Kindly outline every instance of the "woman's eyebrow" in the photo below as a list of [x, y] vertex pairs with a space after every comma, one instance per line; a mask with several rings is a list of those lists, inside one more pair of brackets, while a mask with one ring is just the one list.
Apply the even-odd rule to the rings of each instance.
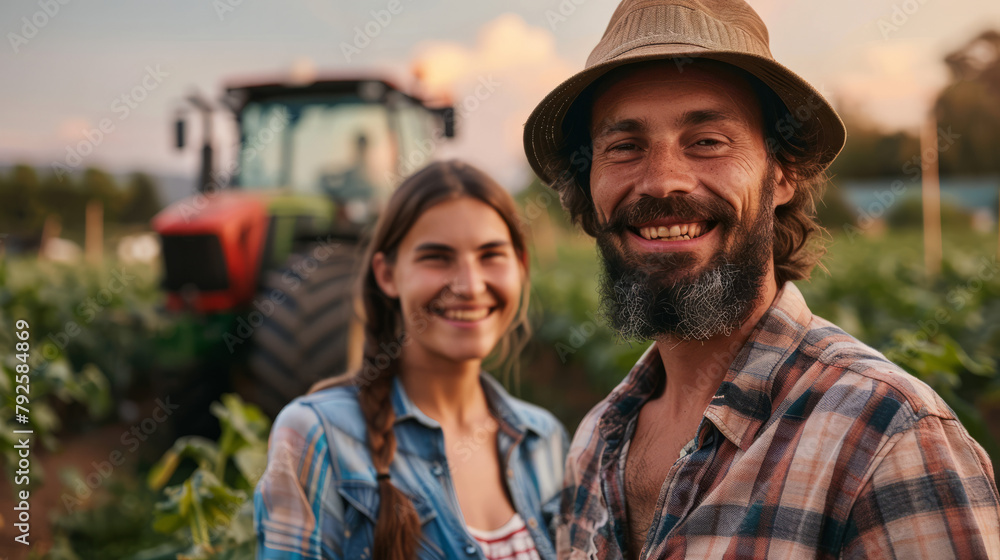
[[478, 250], [485, 250], [498, 248], [505, 247], [511, 245], [511, 241], [501, 240], [490, 241], [479, 246]]
[[419, 244], [415, 249], [415, 251], [424, 251], [428, 252], [432, 251], [443, 252], [454, 252], [454, 248], [446, 244], [430, 242]]
[[[418, 252], [455, 252], [456, 250], [451, 246], [443, 243], [431, 242], [426, 242], [417, 246], [414, 250]], [[477, 250], [488, 250], [507, 246], [511, 245], [511, 242], [506, 240], [496, 240], [484, 243], [477, 248]]]

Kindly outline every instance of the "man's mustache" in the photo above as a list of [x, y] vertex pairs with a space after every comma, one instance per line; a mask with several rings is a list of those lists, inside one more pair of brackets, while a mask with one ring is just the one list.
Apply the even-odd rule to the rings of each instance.
[[734, 226], [739, 222], [734, 208], [719, 199], [700, 197], [684, 194], [674, 194], [663, 198], [649, 197], [642, 197], [626, 205], [619, 206], [612, 214], [607, 223], [601, 226], [601, 234], [622, 234], [630, 227], [659, 219], [670, 218], [690, 222], [704, 221], [715, 222], [727, 228]]

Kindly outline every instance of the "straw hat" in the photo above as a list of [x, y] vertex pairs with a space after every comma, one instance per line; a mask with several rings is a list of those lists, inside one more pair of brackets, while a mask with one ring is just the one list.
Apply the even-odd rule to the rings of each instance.
[[830, 164], [844, 146], [846, 130], [839, 116], [821, 94], [799, 76], [774, 60], [770, 52], [768, 31], [758, 14], [743, 0], [623, 0], [615, 11], [603, 36], [588, 58], [585, 68], [559, 85], [541, 101], [529, 117], [524, 130], [525, 152], [534, 171], [545, 183], [552, 183], [559, 171], [551, 168], [552, 159], [563, 140], [563, 120], [575, 100], [590, 85], [607, 72], [630, 63], [678, 57], [705, 58], [728, 63], [751, 73], [772, 89], [784, 103], [792, 117], [778, 132], [813, 138], [819, 160], [824, 168]]

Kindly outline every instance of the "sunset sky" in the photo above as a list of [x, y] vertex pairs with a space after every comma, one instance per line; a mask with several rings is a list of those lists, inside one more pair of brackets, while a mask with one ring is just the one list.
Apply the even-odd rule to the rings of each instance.
[[[485, 78], [498, 85], [461, 124], [461, 137], [441, 155], [463, 157], [486, 169], [513, 190], [522, 187], [530, 175], [520, 144], [522, 126], [530, 110], [550, 89], [580, 68], [601, 35], [617, 3], [604, 0], [481, 0], [462, 2], [435, 0], [394, 0], [401, 7], [363, 48], [346, 48], [391, 0], [340, 2], [313, 0], [266, 2], [262, 0], [78, 1], [35, 0], [0, 3], [0, 26], [7, 40], [0, 50], [0, 164], [27, 162], [46, 167], [66, 157], [66, 149], [94, 132], [104, 118], [115, 124], [80, 166], [96, 165], [115, 171], [143, 169], [160, 174], [193, 176], [196, 169], [195, 150], [178, 153], [171, 146], [171, 121], [184, 96], [194, 88], [215, 96], [232, 79], [332, 72], [381, 72], [404, 84], [411, 83], [410, 70], [420, 60], [429, 86], [449, 92], [459, 102]], [[860, 113], [886, 128], [915, 127], [932, 98], [948, 79], [941, 57], [988, 27], [1000, 29], [1000, 2], [990, 0], [844, 0], [838, 2], [750, 0], [769, 28], [773, 55], [822, 90], [838, 108]], [[126, 111], [120, 97], [146, 81], [148, 96]], [[230, 126], [220, 119], [221, 143], [232, 145]], [[59, 10], [49, 17], [40, 6], [48, 1]], [[23, 18], [45, 23], [27, 26]]]

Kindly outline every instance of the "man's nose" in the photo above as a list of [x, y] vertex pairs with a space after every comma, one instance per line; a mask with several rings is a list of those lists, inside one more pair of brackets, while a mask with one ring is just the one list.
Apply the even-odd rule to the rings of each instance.
[[450, 285], [451, 291], [460, 296], [465, 297], [471, 297], [479, 294], [485, 291], [486, 285], [484, 276], [478, 261], [472, 261], [463, 259], [459, 263], [457, 272]]
[[680, 194], [689, 193], [696, 188], [697, 183], [688, 161], [681, 152], [681, 147], [674, 145], [654, 144], [651, 148], [650, 152], [646, 159], [646, 165], [642, 175], [636, 185], [636, 194], [659, 198], [663, 198], [671, 194]]

